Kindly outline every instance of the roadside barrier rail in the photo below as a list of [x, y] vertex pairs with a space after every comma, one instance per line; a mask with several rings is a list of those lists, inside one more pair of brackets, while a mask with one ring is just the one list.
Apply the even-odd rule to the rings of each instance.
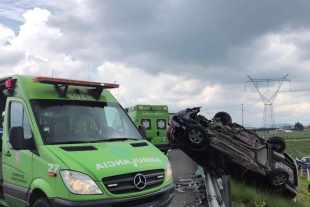
[[299, 175], [300, 177], [304, 177], [304, 172], [306, 171], [307, 176], [307, 180], [310, 181], [309, 169], [307, 168], [308, 169], [303, 168], [300, 168], [299, 171]]
[[[198, 166], [198, 169], [196, 173], [200, 174], [204, 181], [206, 194], [206, 198], [209, 207], [231, 207], [231, 203], [230, 182], [230, 177], [227, 175], [223, 175], [222, 179], [220, 178], [216, 179], [214, 175], [210, 174], [206, 169], [204, 169], [200, 166]], [[223, 198], [222, 196], [223, 193]]]

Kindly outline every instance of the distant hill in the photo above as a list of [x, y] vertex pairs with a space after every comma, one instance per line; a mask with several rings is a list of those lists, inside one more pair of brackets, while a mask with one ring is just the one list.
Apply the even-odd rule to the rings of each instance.
[[294, 126], [294, 124], [284, 123], [277, 123], [279, 124], [275, 124], [276, 128], [287, 126]]
[[[285, 127], [286, 125], [286, 127], [289, 126], [294, 126], [294, 124], [284, 123], [277, 123], [279, 124], [275, 124], [275, 128]], [[247, 125], [243, 126], [248, 129], [256, 129], [263, 128], [261, 127], [263, 126], [259, 127], [245, 126]]]

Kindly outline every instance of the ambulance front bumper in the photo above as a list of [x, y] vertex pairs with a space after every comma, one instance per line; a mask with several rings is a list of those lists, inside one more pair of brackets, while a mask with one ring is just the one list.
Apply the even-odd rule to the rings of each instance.
[[173, 183], [168, 186], [158, 191], [148, 194], [135, 197], [126, 198], [120, 199], [110, 199], [86, 201], [70, 201], [56, 198], [50, 199], [50, 201], [53, 207], [109, 207], [162, 207], [166, 207], [170, 204], [172, 199], [174, 195], [175, 187]]

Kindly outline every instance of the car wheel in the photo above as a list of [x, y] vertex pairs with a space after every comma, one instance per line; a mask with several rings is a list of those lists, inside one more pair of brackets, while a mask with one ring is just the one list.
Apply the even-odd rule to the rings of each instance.
[[273, 145], [273, 150], [279, 153], [285, 152], [284, 151], [286, 148], [286, 144], [284, 139], [280, 137], [272, 137], [268, 139], [267, 142], [269, 144], [273, 144], [274, 146]]
[[206, 145], [208, 137], [208, 135], [205, 129], [205, 128], [200, 125], [193, 125], [188, 128], [186, 136], [186, 142], [189, 148], [195, 151], [198, 151], [206, 149], [207, 145]]
[[52, 207], [48, 200], [46, 199], [48, 198], [40, 198], [34, 203], [33, 207]]
[[284, 169], [278, 168], [269, 173], [268, 178], [269, 185], [272, 187], [277, 188], [284, 186], [287, 181], [289, 178], [289, 174]]
[[224, 112], [219, 112], [215, 114], [214, 119], [219, 119], [222, 124], [225, 125], [230, 125], [232, 123], [232, 119], [230, 115], [228, 113]]

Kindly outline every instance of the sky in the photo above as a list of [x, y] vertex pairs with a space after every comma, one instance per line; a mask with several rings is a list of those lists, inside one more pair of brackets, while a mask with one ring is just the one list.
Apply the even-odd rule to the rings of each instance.
[[133, 1], [121, 0], [56, 0], [52, 1], [38, 0], [0, 0], [0, 77], [15, 74], [23, 74], [67, 78], [119, 84], [120, 88], [110, 90], [124, 108], [137, 104], [168, 105], [169, 112], [174, 113], [187, 108], [201, 107], [201, 114], [210, 120], [218, 112], [224, 111], [231, 115], [232, 121], [248, 127], [262, 127], [264, 114], [267, 114], [267, 122], [271, 123], [270, 109], [273, 109], [275, 124], [286, 123], [294, 125], [297, 121], [305, 126], [310, 125], [310, 88], [309, 84], [310, 72], [310, 1], [300, 0], [293, 1], [287, 0], [260, 1], [238, 0], [227, 1], [217, 0], [161, 0], [153, 1], [137, 0]]

